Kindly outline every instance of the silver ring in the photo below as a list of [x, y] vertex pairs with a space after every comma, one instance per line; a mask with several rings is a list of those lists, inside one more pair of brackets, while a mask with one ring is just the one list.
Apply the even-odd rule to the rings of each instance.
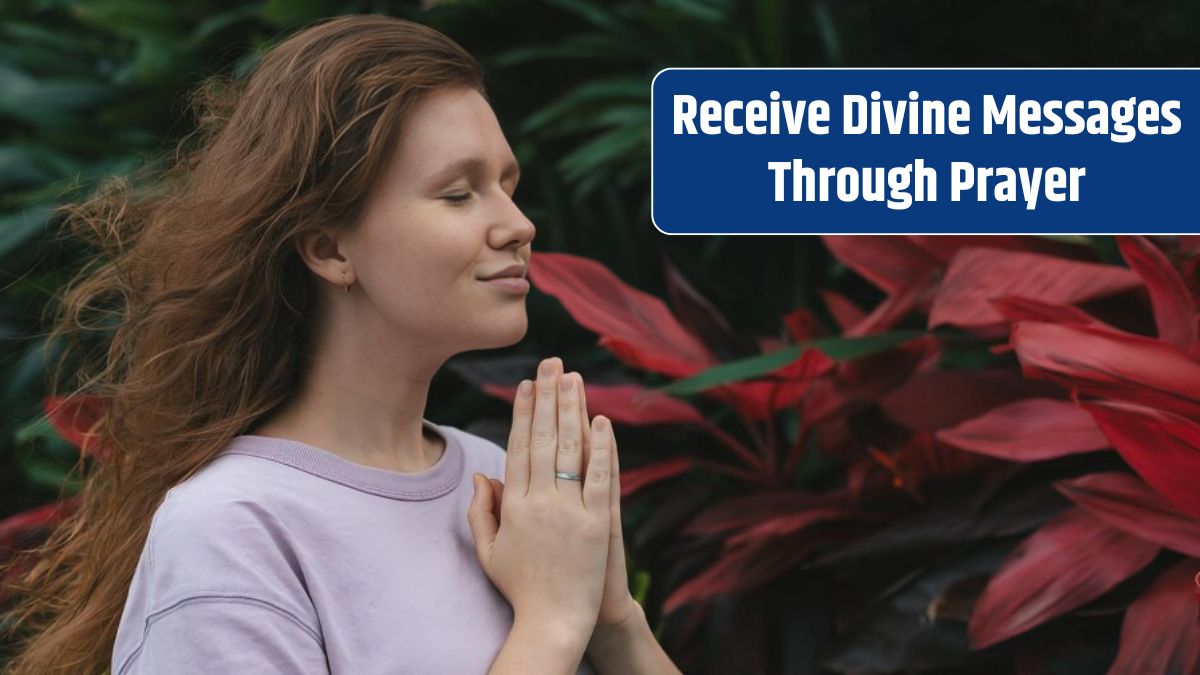
[[559, 479], [571, 480], [578, 481], [582, 481], [580, 474], [576, 473], [564, 472], [560, 471], [556, 471], [555, 476]]

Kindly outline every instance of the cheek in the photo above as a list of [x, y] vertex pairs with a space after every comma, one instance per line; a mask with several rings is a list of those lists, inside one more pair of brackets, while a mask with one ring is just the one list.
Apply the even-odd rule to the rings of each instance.
[[420, 290], [437, 295], [446, 294], [448, 283], [461, 284], [463, 278], [470, 278], [478, 251], [478, 242], [474, 241], [470, 224], [463, 222], [464, 217], [446, 213], [435, 204], [427, 208], [392, 208], [385, 217], [373, 221], [371, 229], [361, 241], [361, 253], [367, 256], [375, 274], [382, 275], [412, 290]]

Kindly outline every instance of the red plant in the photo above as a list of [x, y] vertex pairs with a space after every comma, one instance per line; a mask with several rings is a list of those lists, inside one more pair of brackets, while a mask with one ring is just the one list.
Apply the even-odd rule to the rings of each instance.
[[[62, 439], [80, 448], [81, 454], [102, 459], [108, 455], [108, 448], [95, 442], [94, 430], [104, 411], [103, 401], [99, 397], [87, 396], [70, 399], [47, 397], [43, 402], [44, 411], [56, 432]], [[46, 536], [52, 528], [73, 512], [79, 506], [79, 496], [75, 495], [12, 515], [0, 521], [0, 564], [6, 563], [16, 553], [35, 544]], [[7, 567], [4, 576], [0, 578], [0, 604], [4, 603], [10, 595], [11, 583], [21, 571], [18, 567]]]
[[[1148, 642], [1150, 616], [1183, 617], [1180, 597], [1190, 600], [1200, 509], [1200, 364], [1197, 340], [1196, 241], [1180, 240], [1178, 270], [1155, 244], [1136, 236], [1116, 240], [1129, 268], [1097, 262], [1089, 249], [1040, 237], [824, 237], [832, 254], [887, 295], [869, 312], [832, 289], [821, 293], [839, 332], [826, 331], [814, 313], [800, 307], [779, 320], [784, 340], [739, 334], [669, 263], [665, 279], [675, 312], [655, 297], [631, 288], [595, 261], [564, 254], [536, 253], [529, 276], [624, 365], [673, 379], [652, 389], [615, 375], [588, 378], [589, 408], [630, 429], [647, 428], [622, 446], [634, 454], [622, 472], [623, 494], [634, 506], [643, 491], [651, 513], [632, 529], [634, 553], [652, 571], [652, 593], [669, 619], [667, 637], [692, 656], [695, 672], [714, 672], [719, 649], [768, 650], [793, 638], [813, 647], [785, 666], [780, 655], [752, 661], [789, 669], [902, 670], [959, 664], [969, 648], [990, 652], [1033, 630], [1068, 630], [1057, 618], [1075, 615], [1133, 579], [1156, 580], [1128, 605], [1115, 667], [1157, 673], [1195, 664], [1196, 624], [1176, 625]], [[749, 617], [787, 612], [791, 628], [724, 622], [716, 608], [733, 602]], [[981, 367], [947, 368], [948, 350], [976, 349]], [[1138, 298], [1150, 306], [1157, 338], [1136, 332]], [[486, 391], [511, 402], [514, 383], [474, 376]], [[923, 313], [929, 333], [904, 332], [896, 327]], [[1025, 666], [1043, 659], [1015, 641]], [[785, 590], [797, 584], [809, 590], [789, 604]], [[1121, 459], [1141, 477], [1114, 470]], [[714, 421], [730, 416], [739, 423], [733, 430]], [[698, 395], [692, 404], [671, 395]]]

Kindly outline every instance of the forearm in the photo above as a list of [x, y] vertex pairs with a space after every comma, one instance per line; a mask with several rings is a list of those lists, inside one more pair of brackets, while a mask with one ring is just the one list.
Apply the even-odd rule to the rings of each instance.
[[489, 675], [575, 675], [586, 647], [587, 636], [567, 628], [557, 626], [549, 622], [521, 621], [518, 617], [489, 671]]
[[587, 646], [586, 653], [600, 675], [682, 675], [655, 638], [640, 604], [635, 603], [638, 609], [629, 619], [621, 624], [604, 629], [597, 629]]

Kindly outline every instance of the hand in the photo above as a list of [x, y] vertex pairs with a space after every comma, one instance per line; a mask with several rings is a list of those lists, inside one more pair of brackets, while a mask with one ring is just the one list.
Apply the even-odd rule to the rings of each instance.
[[[610, 535], [602, 600], [596, 623], [597, 630], [616, 626], [636, 616], [639, 608], [629, 589], [621, 516], [621, 511], [619, 455], [611, 424], [606, 432], [612, 459], [611, 467], [610, 522], [609, 529]], [[588, 463], [592, 444], [591, 435], [592, 424], [588, 420], [585, 385], [579, 373], [572, 371], [564, 376], [574, 378], [580, 401], [580, 427], [583, 431], [583, 463]], [[495, 479], [490, 480], [495, 501], [494, 511], [501, 514], [504, 488], [504, 483]]]
[[[610, 423], [606, 433], [606, 444], [611, 451], [610, 534], [603, 597], [597, 619], [597, 630], [616, 626], [636, 616], [639, 610], [629, 588], [621, 515], [620, 473], [618, 448], [612, 428]], [[577, 379], [582, 418], [581, 425], [584, 430], [584, 462], [588, 461], [592, 444], [589, 425], [585, 389], [582, 378], [576, 371], [568, 374]]]
[[[484, 477], [477, 475], [468, 519], [482, 569], [514, 608], [514, 620], [544, 622], [586, 642], [594, 629], [603, 595], [609, 542], [612, 448], [601, 441], [592, 448], [586, 466], [580, 451], [584, 444], [579, 390], [574, 379], [561, 377], [561, 359], [554, 358], [543, 361], [531, 393], [516, 395], [506, 463], [504, 499]], [[587, 466], [584, 482], [556, 479], [555, 470], [582, 473]], [[596, 417], [596, 437], [611, 436], [611, 431], [601, 432], [599, 426], [608, 426], [608, 419]], [[559, 390], [559, 380], [572, 383], [568, 391]]]

